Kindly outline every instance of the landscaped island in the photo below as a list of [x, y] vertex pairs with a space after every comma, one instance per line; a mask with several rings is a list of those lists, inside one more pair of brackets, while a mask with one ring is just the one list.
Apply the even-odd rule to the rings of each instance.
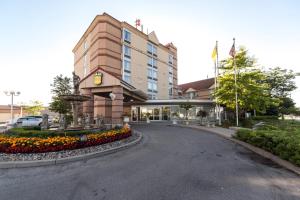
[[124, 128], [112, 130], [104, 131], [88, 131], [88, 130], [72, 132], [73, 131], [67, 132], [43, 131], [37, 130], [13, 129], [7, 134], [0, 134], [0, 152], [5, 153], [39, 153], [59, 151], [66, 150], [70, 150], [93, 146], [99, 145], [112, 142], [130, 137], [132, 134], [130, 128], [124, 127]]

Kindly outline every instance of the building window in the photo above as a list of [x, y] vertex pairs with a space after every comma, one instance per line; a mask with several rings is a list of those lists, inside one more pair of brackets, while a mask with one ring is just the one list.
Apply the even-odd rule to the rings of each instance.
[[148, 66], [152, 67], [157, 68], [157, 60], [151, 57], [148, 57], [148, 64], [147, 62]]
[[193, 92], [191, 92], [189, 93], [190, 99], [193, 99], [195, 97], [195, 93]]
[[147, 43], [147, 52], [152, 55], [157, 56], [157, 47], [153, 44], [151, 43]]
[[149, 43], [147, 45], [147, 52], [151, 54], [152, 54], [152, 47], [153, 45]]
[[87, 74], [87, 66], [84, 65], [83, 68], [83, 76], [85, 77]]
[[173, 83], [173, 76], [171, 75], [169, 75], [168, 80], [169, 80], [169, 84], [172, 85]]
[[86, 51], [87, 47], [87, 41], [85, 41], [84, 44], [84, 48]]
[[124, 68], [123, 66], [124, 70], [125, 71], [130, 72], [131, 70], [131, 62], [128, 60], [124, 60]]
[[87, 63], [87, 55], [85, 53], [84, 58], [84, 65], [88, 64]]
[[169, 74], [173, 74], [173, 66], [170, 66], [169, 64]]
[[153, 62], [153, 58], [149, 57], [148, 58], [148, 66], [152, 66]]
[[152, 80], [148, 80], [148, 91], [151, 92], [157, 93], [157, 82]]
[[125, 81], [128, 83], [131, 83], [131, 74], [126, 72], [124, 72], [123, 79]]
[[173, 94], [173, 88], [171, 86], [168, 91], [169, 91], [169, 96], [172, 96]]
[[130, 47], [129, 47], [125, 45], [124, 46], [124, 56], [128, 58], [131, 58], [131, 51]]
[[153, 55], [156, 56], [157, 56], [157, 46], [156, 48], [153, 44]]
[[87, 55], [85, 54], [83, 58], [83, 76], [85, 77], [87, 74]]
[[152, 82], [148, 81], [148, 90], [151, 91], [152, 91]]
[[157, 98], [156, 94], [153, 94], [149, 93], [148, 95], [148, 99], [153, 99], [151, 100], [157, 99]]
[[148, 78], [151, 78], [152, 76], [152, 69], [150, 68], [148, 68]]
[[157, 83], [155, 82], [153, 82], [152, 87], [153, 92], [156, 92], [157, 90]]
[[123, 40], [128, 43], [131, 43], [131, 34], [128, 30], [124, 29], [123, 32]]
[[169, 54], [169, 56], [168, 60], [169, 64], [171, 64], [172, 66], [173, 62], [173, 55]]
[[155, 59], [153, 59], [153, 65], [152, 66], [156, 68], [157, 68], [157, 60]]
[[152, 77], [153, 79], [157, 79], [157, 71], [153, 69], [152, 72]]

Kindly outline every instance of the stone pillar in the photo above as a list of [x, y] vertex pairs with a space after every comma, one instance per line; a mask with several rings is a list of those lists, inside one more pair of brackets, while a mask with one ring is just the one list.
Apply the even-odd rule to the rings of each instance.
[[73, 117], [73, 127], [78, 127], [78, 102], [71, 102]]
[[116, 86], [112, 88], [112, 93], [116, 95], [114, 100], [112, 102], [112, 127], [115, 127], [117, 125], [122, 125], [123, 123], [122, 117], [123, 113], [123, 88], [120, 86]]
[[91, 98], [90, 100], [86, 101], [83, 102], [82, 107], [82, 111], [81, 116], [84, 116], [85, 114], [89, 114], [90, 118], [91, 117], [90, 121], [93, 122], [94, 110], [94, 96], [91, 92], [91, 90], [87, 89], [85, 89], [81, 91], [82, 93], [82, 95], [90, 96]]

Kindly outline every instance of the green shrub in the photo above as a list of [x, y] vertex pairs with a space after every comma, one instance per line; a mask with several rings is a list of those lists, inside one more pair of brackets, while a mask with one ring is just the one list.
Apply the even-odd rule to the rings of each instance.
[[261, 121], [268, 120], [278, 120], [278, 116], [256, 116], [251, 118], [254, 120], [263, 120]]
[[241, 121], [241, 126], [245, 128], [252, 128], [252, 127], [255, 123], [250, 119], [245, 119]]
[[13, 128], [9, 130], [5, 135], [11, 137], [39, 137], [43, 138], [59, 136], [79, 136], [84, 134], [97, 133], [101, 134], [101, 133], [105, 131], [98, 130], [100, 129], [90, 130], [83, 130], [77, 131], [79, 130], [69, 131], [61, 131], [47, 130], [43, 131], [39, 130], [35, 130], [24, 128]]
[[237, 131], [235, 138], [244, 141], [253, 145], [264, 149], [278, 156], [295, 164], [296, 165], [300, 166], [300, 130], [298, 129], [293, 132], [285, 130], [281, 130], [277, 128], [277, 129], [273, 130], [269, 129], [263, 130], [249, 130], [241, 129]]

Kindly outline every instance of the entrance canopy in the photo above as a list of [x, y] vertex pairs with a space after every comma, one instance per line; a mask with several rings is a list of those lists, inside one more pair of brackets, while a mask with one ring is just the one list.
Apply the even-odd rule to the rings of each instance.
[[204, 100], [194, 99], [171, 99], [169, 100], [149, 100], [142, 102], [128, 102], [129, 105], [164, 105], [181, 105], [188, 104], [195, 105], [206, 106], [204, 105], [210, 106], [215, 104], [215, 102], [211, 100], [207, 100], [203, 99]]

